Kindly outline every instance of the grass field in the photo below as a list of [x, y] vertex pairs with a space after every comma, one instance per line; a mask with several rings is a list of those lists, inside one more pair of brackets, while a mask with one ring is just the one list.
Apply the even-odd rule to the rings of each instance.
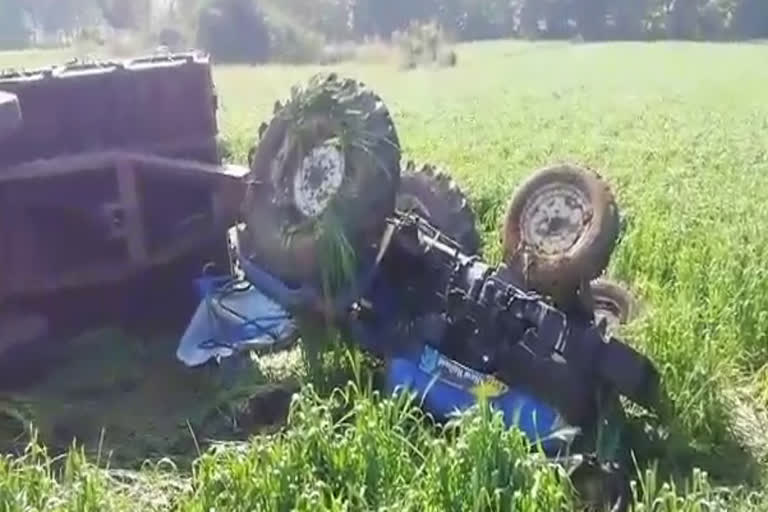
[[[611, 183], [626, 219], [626, 230], [608, 273], [630, 285], [645, 302], [644, 315], [627, 329], [627, 335], [659, 365], [673, 403], [670, 418], [634, 420], [632, 443], [640, 463], [638, 490], [644, 490], [638, 511], [768, 510], [764, 470], [768, 465], [768, 239], [762, 234], [768, 218], [768, 45], [667, 43], [576, 45], [561, 43], [532, 44], [504, 42], [459, 46], [457, 68], [403, 72], [384, 64], [343, 64], [336, 71], [361, 79], [381, 94], [394, 114], [405, 155], [444, 164], [469, 195], [480, 221], [487, 255], [496, 262], [500, 254], [498, 229], [504, 207], [517, 183], [534, 168], [568, 159], [598, 169]], [[108, 473], [97, 469], [97, 461], [72, 452], [64, 465], [54, 464], [36, 448], [24, 458], [7, 458], [0, 462], [0, 510], [294, 510], [570, 510], [567, 488], [541, 461], [525, 461], [521, 441], [484, 417], [467, 418], [461, 434], [429, 432], [405, 406], [377, 400], [364, 390], [338, 392], [334, 401], [318, 398], [309, 389], [298, 401], [287, 433], [280, 437], [256, 438], [248, 445], [228, 445], [200, 456], [192, 475], [154, 462], [142, 473]], [[222, 130], [242, 162], [255, 130], [294, 83], [304, 80], [320, 67], [217, 67], [215, 77], [220, 97]], [[350, 421], [338, 424], [334, 410], [354, 410]], [[24, 54], [0, 55], [0, 63], [24, 62]]]

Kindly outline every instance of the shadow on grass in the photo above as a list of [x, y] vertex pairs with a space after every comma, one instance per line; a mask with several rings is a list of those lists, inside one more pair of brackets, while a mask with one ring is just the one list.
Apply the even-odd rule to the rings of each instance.
[[173, 357], [177, 340], [172, 336], [145, 338], [130, 337], [118, 330], [106, 329], [91, 332], [68, 343], [65, 356], [31, 385], [0, 394], [0, 450], [13, 453], [23, 450], [33, 429], [53, 455], [65, 453], [76, 441], [87, 453], [108, 456], [113, 467], [138, 468], [147, 460], [170, 458], [181, 468], [187, 467], [212, 440], [243, 440], [253, 433], [284, 422], [294, 384], [290, 382], [273, 382], [250, 360], [240, 359], [241, 364], [221, 367], [215, 364], [200, 368], [187, 368]]
[[689, 477], [694, 469], [700, 469], [706, 473], [714, 485], [731, 486], [760, 486], [764, 477], [762, 466], [751, 450], [744, 446], [731, 431], [724, 417], [715, 419], [710, 426], [712, 434], [708, 442], [699, 442], [677, 422], [669, 399], [665, 399], [661, 414], [657, 416], [645, 415], [630, 415], [627, 419], [625, 433], [626, 446], [631, 450], [635, 472], [656, 464], [659, 480], [671, 480], [681, 482]]

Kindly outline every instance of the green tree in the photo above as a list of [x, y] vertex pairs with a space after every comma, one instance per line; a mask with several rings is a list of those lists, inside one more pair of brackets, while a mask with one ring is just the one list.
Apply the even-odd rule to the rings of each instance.
[[27, 15], [20, 0], [0, 0], [0, 49], [16, 49], [23, 48], [29, 45], [31, 36], [31, 31], [27, 23]]
[[221, 62], [261, 62], [267, 60], [270, 51], [269, 30], [265, 21], [263, 14], [252, 0], [212, 0], [201, 7], [197, 24], [197, 44], [211, 53], [214, 58]]
[[408, 27], [411, 21], [428, 21], [432, 19], [437, 19], [440, 12], [440, 0], [356, 0], [351, 7], [358, 29], [358, 33], [388, 37], [396, 30], [402, 30]]
[[131, 30], [138, 30], [145, 29], [149, 26], [152, 7], [152, 0], [98, 0], [98, 4], [102, 15], [109, 25], [116, 29]]
[[369, 2], [357, 2], [353, 0], [283, 0], [279, 4], [282, 10], [298, 21], [305, 27], [322, 34], [330, 39], [338, 40], [351, 39], [354, 34], [356, 15], [361, 14], [356, 12], [355, 7], [357, 3], [365, 4]]
[[740, 35], [747, 38], [759, 38], [768, 37], [768, 3], [764, 0], [740, 0], [737, 5], [733, 7], [733, 26], [736, 32]]
[[608, 6], [607, 11], [613, 25], [610, 27], [611, 37], [623, 39], [639, 39], [645, 37], [648, 31], [647, 27], [652, 8], [652, 3], [647, 0], [614, 0]]
[[518, 35], [525, 38], [537, 38], [540, 34], [540, 22], [543, 21], [545, 9], [544, 8], [544, 0], [518, 0], [515, 5], [515, 30]]
[[[545, 0], [545, 12], [546, 34], [548, 38], [570, 38], [578, 31], [587, 39], [601, 39], [605, 20], [605, 14], [602, 5], [605, 0]], [[583, 16], [586, 9], [587, 17]]]
[[705, 39], [720, 39], [732, 33], [732, 19], [737, 2], [733, 0], [705, 0], [703, 4], [699, 6], [699, 25], [701, 37]]
[[698, 17], [698, 0], [672, 0], [668, 5], [668, 36], [675, 39], [693, 39], [698, 38], [699, 34]]
[[36, 0], [32, 2], [27, 2], [25, 6], [26, 11], [34, 25], [47, 33], [53, 33], [59, 31], [71, 32], [98, 23], [101, 17], [100, 8], [95, 0]]

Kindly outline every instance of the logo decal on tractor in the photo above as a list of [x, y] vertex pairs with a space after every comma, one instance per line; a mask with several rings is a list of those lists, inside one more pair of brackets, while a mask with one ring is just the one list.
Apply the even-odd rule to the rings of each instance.
[[469, 392], [478, 398], [482, 397], [489, 398], [498, 396], [507, 392], [508, 388], [504, 383], [495, 378], [472, 369], [444, 356], [432, 347], [426, 346], [421, 357], [419, 367], [422, 371], [437, 376], [441, 381], [458, 388]]

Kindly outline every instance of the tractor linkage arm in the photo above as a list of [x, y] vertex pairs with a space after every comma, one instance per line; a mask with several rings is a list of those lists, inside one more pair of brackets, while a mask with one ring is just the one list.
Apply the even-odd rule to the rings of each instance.
[[434, 302], [433, 310], [444, 324], [443, 332], [457, 329], [466, 334], [460, 342], [464, 349], [463, 362], [496, 374], [506, 381], [534, 387], [540, 393], [581, 411], [580, 405], [596, 386], [611, 389], [645, 407], [652, 408], [657, 398], [659, 379], [657, 371], [649, 359], [619, 339], [608, 335], [592, 319], [576, 314], [569, 314], [548, 303], [545, 298], [514, 283], [503, 265], [495, 268], [483, 262], [479, 257], [463, 254], [459, 245], [420, 217], [405, 215], [394, 218], [396, 228], [392, 243], [424, 263], [434, 289], [426, 293]]

